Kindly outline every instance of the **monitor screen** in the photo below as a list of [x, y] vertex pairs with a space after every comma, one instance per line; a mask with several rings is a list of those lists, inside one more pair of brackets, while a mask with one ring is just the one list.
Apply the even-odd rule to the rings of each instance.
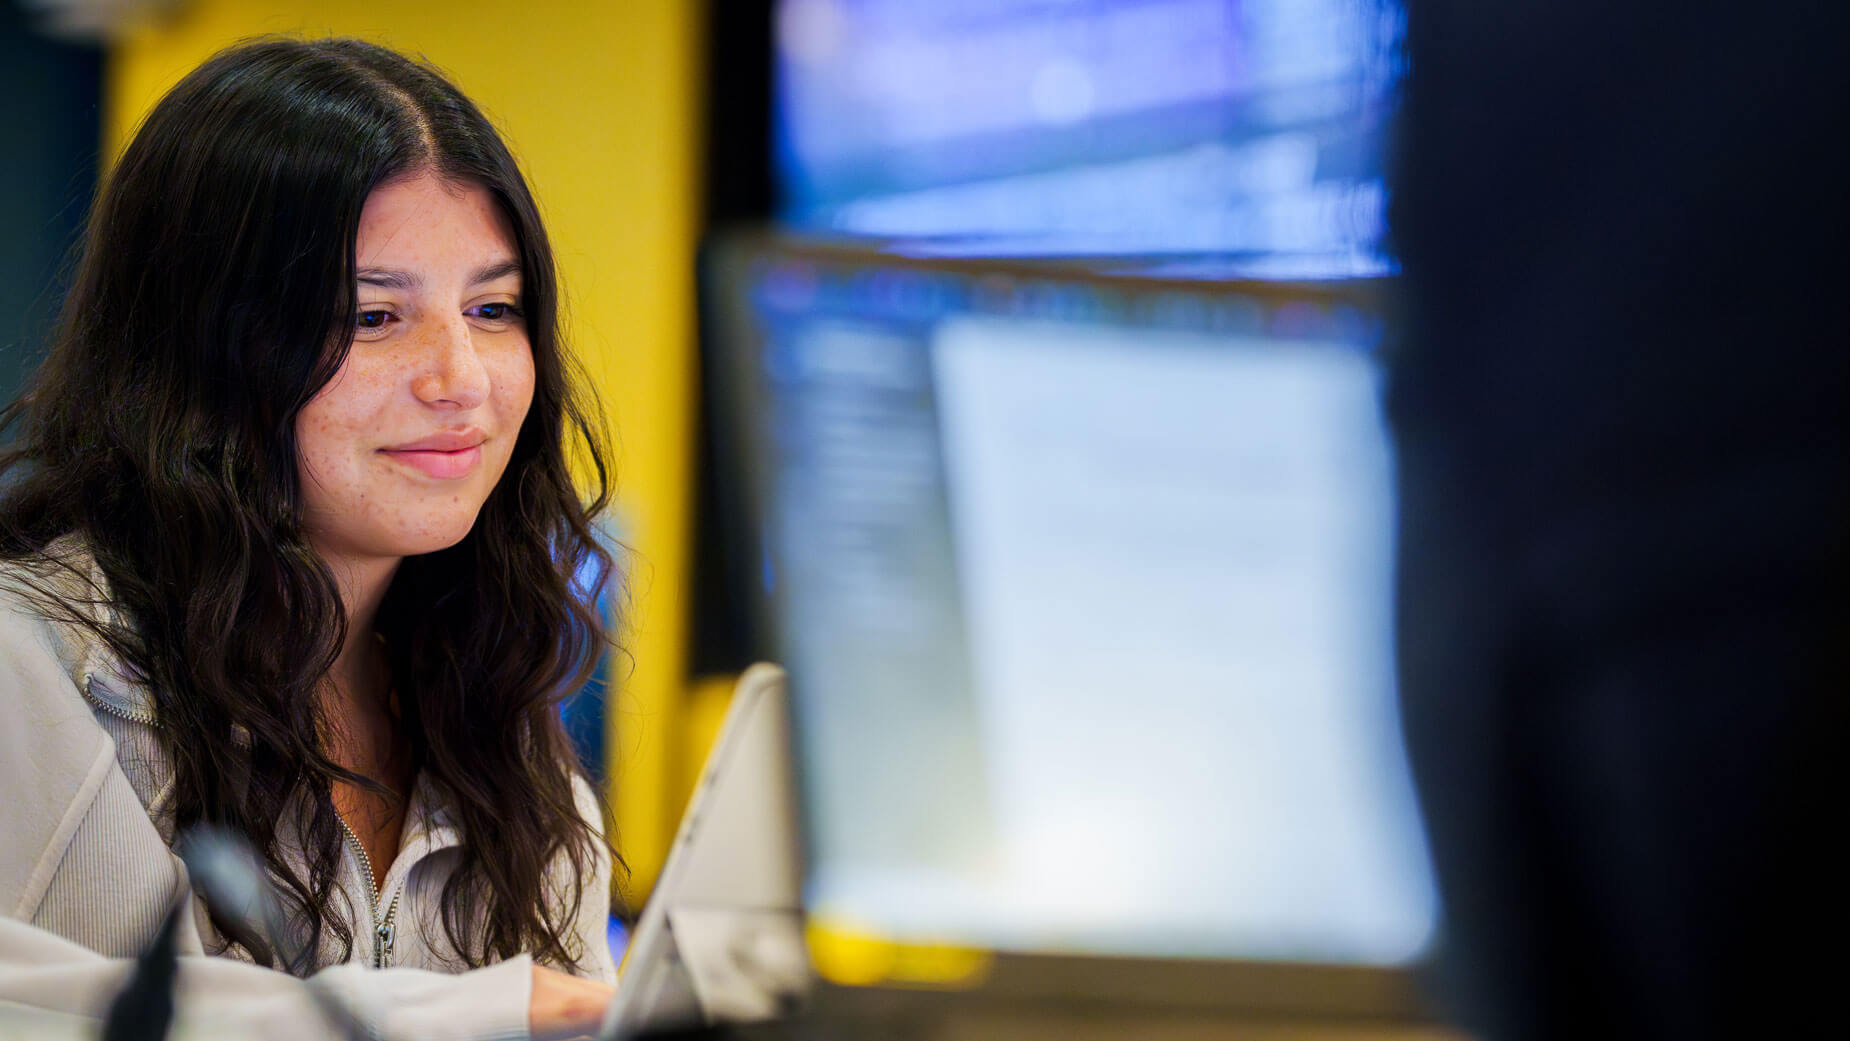
[[883, 936], [1016, 950], [1396, 966], [1421, 955], [1435, 927], [1436, 903], [1398, 734], [1390, 646], [1391, 462], [1379, 407], [1378, 318], [1365, 285], [1219, 286], [892, 257], [743, 237], [715, 251], [707, 272], [715, 317], [709, 359], [719, 437], [757, 534], [753, 570], [775, 651], [790, 670], [808, 849], [807, 908], [816, 919]]
[[805, 229], [905, 240], [913, 250], [950, 255], [1280, 254], [1311, 258], [1337, 274], [1383, 268], [1381, 144], [1397, 84], [1400, 3], [1390, 0], [780, 0], [776, 22], [774, 134], [784, 222]]

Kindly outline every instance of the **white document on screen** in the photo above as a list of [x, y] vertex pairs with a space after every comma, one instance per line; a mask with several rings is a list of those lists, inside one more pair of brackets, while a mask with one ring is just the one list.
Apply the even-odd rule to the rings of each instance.
[[982, 725], [988, 788], [1004, 848], [990, 890], [999, 930], [1029, 944], [1385, 964], [1412, 958], [1428, 943], [1436, 909], [1394, 717], [1390, 617], [1392, 479], [1373, 361], [1356, 348], [974, 317], [944, 324], [934, 342], [935, 381], [950, 507]]

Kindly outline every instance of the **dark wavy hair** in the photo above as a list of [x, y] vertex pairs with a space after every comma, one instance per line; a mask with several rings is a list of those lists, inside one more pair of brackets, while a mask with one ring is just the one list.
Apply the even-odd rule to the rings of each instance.
[[[316, 693], [343, 643], [347, 622], [334, 578], [304, 537], [295, 419], [340, 367], [352, 342], [356, 304], [355, 240], [364, 202], [381, 183], [422, 172], [486, 189], [514, 228], [536, 388], [506, 471], [460, 544], [402, 562], [378, 616], [414, 759], [445, 798], [464, 837], [459, 862], [442, 895], [442, 928], [471, 966], [524, 953], [568, 969], [579, 964], [569, 928], [582, 901], [610, 899], [587, 891], [601, 839], [575, 807], [574, 775], [581, 772], [558, 715], [558, 701], [593, 673], [607, 640], [596, 601], [613, 567], [591, 524], [609, 495], [601, 415], [561, 341], [556, 265], [535, 203], [513, 157], [483, 114], [435, 69], [360, 40], [265, 40], [227, 48], [186, 77], [150, 113], [94, 203], [83, 254], [47, 359], [21, 398], [0, 412], [0, 428], [18, 436], [0, 458], [0, 557], [45, 566], [68, 535], [82, 541], [107, 581], [108, 611], [52, 595], [62, 616], [90, 627], [147, 683], [174, 772], [174, 826], [213, 823], [250, 838], [307, 931], [307, 962], [330, 934], [352, 953], [353, 914], [331, 900], [344, 846], [330, 791], [336, 779], [403, 799], [334, 763], [325, 751], [332, 726]], [[278, 851], [278, 822], [304, 794], [305, 876]], [[260, 940], [220, 920], [218, 928], [267, 965], [277, 956]], [[573, 464], [595, 478], [588, 501], [572, 481]], [[562, 860], [572, 868], [565, 893], [548, 873]]]

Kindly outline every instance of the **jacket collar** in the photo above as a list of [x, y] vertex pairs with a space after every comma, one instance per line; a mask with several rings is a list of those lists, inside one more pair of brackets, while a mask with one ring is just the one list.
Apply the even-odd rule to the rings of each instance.
[[461, 845], [461, 832], [451, 808], [438, 794], [437, 789], [424, 770], [417, 772], [409, 798], [399, 860], [410, 864], [437, 850]]
[[[58, 624], [72, 678], [87, 699], [119, 715], [151, 721], [156, 720], [156, 704], [145, 680], [132, 670], [94, 630], [67, 620]], [[423, 770], [418, 772], [409, 796], [404, 839], [401, 850], [415, 852], [411, 858], [400, 857], [408, 863], [437, 850], [461, 844], [460, 828], [452, 811]], [[73, 596], [73, 603], [97, 603], [102, 619], [115, 624], [120, 618], [110, 603], [108, 582], [100, 567], [79, 540], [69, 537], [54, 542], [46, 555], [69, 567], [71, 576], [62, 580], [76, 590], [83, 584], [76, 576], [83, 576], [89, 587], [81, 598]]]
[[107, 644], [85, 629], [81, 635], [87, 637], [88, 645], [80, 659], [75, 680], [86, 697], [119, 714], [153, 720], [156, 716], [154, 700], [148, 687], [111, 652]]
[[[120, 714], [152, 719], [155, 711], [154, 699], [141, 678], [121, 660], [97, 632], [73, 618], [52, 618], [54, 629], [63, 645], [61, 657], [75, 685], [87, 698]], [[120, 625], [121, 618], [113, 603], [108, 580], [80, 537], [71, 534], [53, 541], [42, 555], [57, 568], [41, 581], [61, 596], [68, 609], [103, 625]]]

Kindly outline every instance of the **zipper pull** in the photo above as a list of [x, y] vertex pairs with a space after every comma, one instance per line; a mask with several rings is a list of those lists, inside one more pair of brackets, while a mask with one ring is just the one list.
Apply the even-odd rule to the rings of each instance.
[[387, 966], [391, 954], [395, 936], [395, 926], [390, 920], [379, 923], [376, 932], [375, 968], [383, 968]]

